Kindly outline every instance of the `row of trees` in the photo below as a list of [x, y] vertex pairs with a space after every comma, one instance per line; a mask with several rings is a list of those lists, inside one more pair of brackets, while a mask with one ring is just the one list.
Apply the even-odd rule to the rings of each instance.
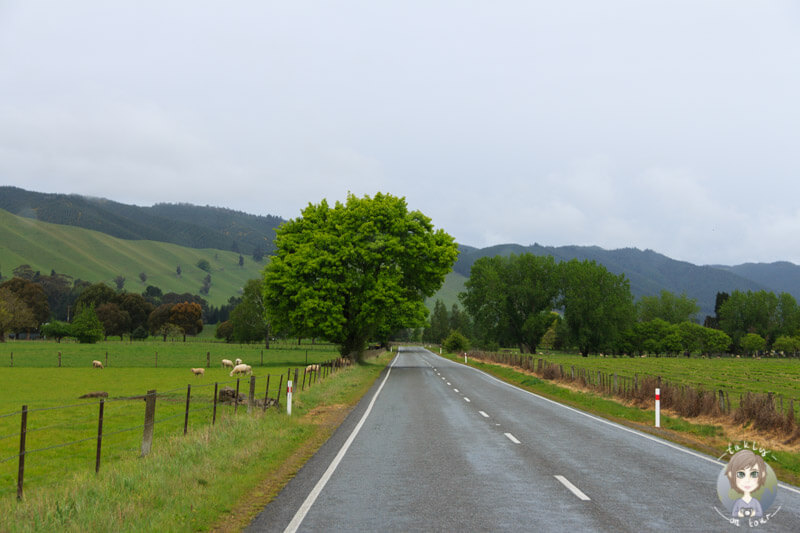
[[[102, 327], [102, 337], [130, 335], [134, 337], [147, 336], [148, 332], [163, 334], [166, 323], [186, 334], [195, 334], [202, 329], [205, 300], [192, 294], [163, 293], [156, 287], [150, 286], [141, 294], [116, 291], [104, 283], [91, 284], [52, 272], [48, 277], [28, 271], [29, 267], [24, 266], [14, 271], [20, 275], [0, 284], [0, 341], [4, 340], [6, 333], [23, 333], [29, 335], [38, 331], [54, 337], [74, 336], [82, 339], [95, 337], [96, 331], [89, 335], [72, 335], [71, 324], [85, 320], [85, 316], [77, 317], [82, 312], [91, 312], [94, 318], [89, 319], [93, 326], [95, 318]], [[51, 307], [51, 301], [59, 309], [63, 309], [65, 320], [58, 320]], [[87, 328], [82, 326], [75, 329], [82, 332]], [[180, 307], [191, 304], [189, 311]], [[42, 328], [43, 324], [48, 324], [49, 328]]]
[[525, 254], [482, 258], [475, 263], [460, 299], [466, 309], [466, 316], [455, 304], [449, 314], [443, 303], [437, 301], [423, 340], [444, 343], [454, 331], [470, 338], [473, 343], [485, 348], [517, 347], [524, 352], [533, 352], [541, 343], [550, 348], [576, 348], [583, 354], [604, 351], [622, 353], [753, 353], [772, 350], [794, 353], [800, 349], [800, 309], [792, 296], [785, 293], [778, 295], [765, 291], [723, 293], [717, 294], [716, 317], [706, 317], [705, 327], [694, 322], [700, 307], [694, 299], [664, 291], [657, 296], [644, 296], [634, 303], [625, 275], [613, 275], [602, 266], [590, 261], [556, 262], [552, 257]]
[[545, 334], [560, 317], [553, 314], [554, 309], [563, 309], [563, 325], [557, 331], [561, 332], [565, 342], [578, 348], [583, 355], [604, 349], [615, 343], [622, 333], [633, 323], [636, 313], [628, 281], [623, 275], [614, 275], [593, 261], [573, 261], [557, 263], [553, 257], [524, 254], [480, 258], [472, 267], [470, 277], [465, 284], [466, 291], [459, 296], [472, 320], [472, 336], [481, 345], [517, 346], [523, 352], [534, 352]]

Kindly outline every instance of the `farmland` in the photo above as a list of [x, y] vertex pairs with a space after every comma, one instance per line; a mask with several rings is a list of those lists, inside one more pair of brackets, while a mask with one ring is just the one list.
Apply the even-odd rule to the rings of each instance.
[[[208, 342], [105, 342], [92, 345], [62, 342], [16, 341], [0, 345], [0, 372], [4, 393], [0, 399], [0, 499], [15, 494], [20, 436], [20, 412], [23, 405], [27, 406], [25, 491], [57, 483], [65, 472], [94, 470], [99, 416], [97, 399], [78, 399], [81, 395], [98, 391], [106, 392], [103, 420], [102, 464], [106, 465], [127, 457], [137, 457], [141, 450], [145, 403], [142, 398], [148, 391], [156, 390], [158, 395], [154, 449], [159, 446], [159, 438], [183, 434], [185, 422], [193, 429], [210, 425], [215, 415], [217, 421], [234, 415], [234, 406], [220, 404], [215, 414], [213, 404], [215, 386], [237, 388], [237, 379], [221, 367], [220, 360], [240, 358], [252, 366], [260, 398], [278, 396], [280, 381], [285, 385], [288, 369], [300, 368], [300, 377], [306, 364], [324, 362], [339, 356], [330, 345], [280, 345], [267, 350], [262, 346], [232, 345]], [[212, 363], [201, 378], [190, 372], [191, 367], [206, 367], [207, 359]], [[191, 385], [189, 417], [186, 413], [187, 385]], [[104, 369], [91, 368], [91, 360], [103, 361]], [[248, 378], [242, 380], [242, 395], [247, 395]]]
[[787, 398], [800, 399], [800, 359], [792, 358], [744, 358], [728, 357], [722, 358], [648, 357], [582, 357], [578, 355], [560, 354], [543, 354], [535, 357], [569, 368], [571, 366], [611, 374], [616, 373], [620, 376], [631, 377], [637, 374], [641, 376], [660, 376], [665, 380], [675, 383], [713, 391], [721, 389], [729, 392], [731, 398], [748, 392], [755, 393], [770, 393]]

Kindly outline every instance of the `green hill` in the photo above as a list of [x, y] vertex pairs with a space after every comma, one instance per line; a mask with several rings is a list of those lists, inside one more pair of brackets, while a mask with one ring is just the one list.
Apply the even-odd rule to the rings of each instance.
[[[239, 267], [239, 253], [212, 249], [196, 249], [163, 242], [121, 239], [96, 231], [45, 222], [16, 216], [0, 208], [0, 272], [4, 279], [11, 277], [13, 269], [24, 264], [30, 265], [33, 270], [48, 274], [51, 270], [90, 282], [103, 282], [115, 288], [114, 279], [121, 274], [125, 279], [124, 290], [140, 293], [149, 285], [154, 285], [167, 292], [198, 294], [206, 275], [211, 274], [211, 286], [208, 295], [204, 296], [210, 305], [219, 306], [227, 303], [229, 297], [237, 295], [247, 280], [258, 277], [265, 262], [255, 262], [250, 256], [244, 256], [244, 265]], [[210, 271], [206, 272], [195, 266], [202, 258], [210, 263]], [[144, 271], [147, 280], [143, 283], [139, 276]], [[180, 264], [182, 273], [179, 277], [175, 271]]]
[[0, 186], [0, 208], [13, 214], [41, 221], [95, 230], [123, 239], [167, 242], [193, 248], [209, 248], [239, 252], [250, 256], [257, 251], [263, 254], [271, 253], [274, 249], [274, 231], [284, 220], [274, 216], [258, 216], [224, 208], [186, 204], [160, 204], [150, 207], [146, 207], [124, 204], [101, 198], [94, 198], [76, 195], [40, 193], [9, 186]]

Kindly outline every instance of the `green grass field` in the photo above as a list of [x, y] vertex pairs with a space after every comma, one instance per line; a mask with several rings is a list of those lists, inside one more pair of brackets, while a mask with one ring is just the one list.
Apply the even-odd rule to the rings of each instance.
[[[99, 399], [78, 399], [82, 394], [98, 391], [108, 392], [108, 399], [104, 403], [103, 432], [101, 467], [127, 457], [137, 457], [141, 450], [145, 403], [141, 397], [151, 390], [157, 391], [154, 449], [167, 437], [182, 434], [185, 420], [187, 385], [191, 385], [189, 425], [194, 428], [210, 425], [213, 413], [214, 385], [236, 388], [237, 379], [221, 366], [221, 359], [241, 359], [252, 366], [256, 382], [256, 399], [277, 398], [279, 382], [284, 396], [288, 372], [299, 367], [300, 382], [306, 364], [325, 362], [339, 356], [331, 345], [282, 345], [266, 350], [262, 346], [196, 342], [103, 342], [94, 345], [37, 341], [16, 341], [0, 345], [0, 379], [5, 391], [0, 397], [0, 499], [15, 494], [20, 437], [21, 408], [24, 404], [28, 408], [26, 439], [25, 491], [58, 483], [63, 472], [94, 470], [99, 413]], [[234, 406], [218, 404], [217, 421], [234, 415]], [[207, 353], [212, 363], [202, 377], [193, 376], [190, 367], [206, 367]], [[248, 395], [249, 376], [240, 381], [240, 394]], [[91, 368], [91, 361], [96, 358], [104, 363], [109, 362], [104, 369]], [[298, 383], [294, 388], [299, 391], [303, 383]], [[57, 367], [61, 351], [61, 368]], [[268, 374], [270, 391], [266, 390]]]
[[[368, 389], [391, 358], [391, 353], [342, 370], [302, 392], [296, 392], [291, 416], [277, 409], [236, 416], [226, 416], [213, 427], [206, 425], [190, 426], [188, 434], [166, 435], [154, 442], [152, 453], [143, 458], [138, 457], [138, 450], [115, 461], [104, 463], [96, 476], [92, 463], [70, 471], [62, 464], [46, 484], [27, 487], [21, 503], [12, 495], [0, 499], [0, 532], [70, 532], [101, 531], [138, 532], [163, 531], [238, 531], [244, 528], [328, 437], [336, 426], [336, 413], [342, 418]], [[38, 368], [39, 373], [56, 371]]]
[[534, 355], [555, 364], [562, 364], [567, 371], [572, 366], [612, 374], [616, 372], [619, 376], [632, 377], [636, 374], [640, 375], [659, 376], [670, 382], [715, 391], [721, 389], [729, 393], [732, 402], [738, 402], [738, 395], [748, 393], [766, 393], [771, 392], [786, 399], [792, 398], [800, 402], [800, 359], [791, 358], [721, 358], [649, 357], [645, 358], [582, 356], [559, 354]]

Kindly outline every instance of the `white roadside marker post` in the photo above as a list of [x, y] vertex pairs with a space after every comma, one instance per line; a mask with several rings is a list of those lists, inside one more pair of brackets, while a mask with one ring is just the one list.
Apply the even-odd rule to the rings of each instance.
[[655, 391], [655, 427], [660, 428], [660, 388], [656, 388]]
[[293, 382], [290, 380], [288, 381], [287, 382], [287, 414], [291, 416], [292, 406], [292, 386]]
[[467, 364], [467, 354], [465, 351], [464, 356], [464, 363]]

